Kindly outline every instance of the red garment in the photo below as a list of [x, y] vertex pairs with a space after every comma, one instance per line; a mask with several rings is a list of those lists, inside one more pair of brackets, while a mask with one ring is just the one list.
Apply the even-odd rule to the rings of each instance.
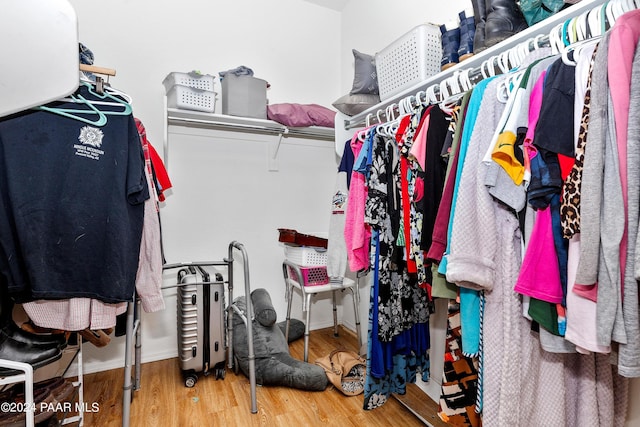
[[160, 201], [165, 201], [164, 191], [165, 191], [172, 187], [172, 184], [169, 177], [163, 162], [155, 149], [153, 145], [149, 144], [149, 150], [150, 156], [154, 171], [156, 180], [159, 185], [158, 196]]
[[562, 154], [558, 154], [558, 158], [561, 172], [561, 177], [564, 182], [569, 174], [575, 163], [575, 157], [571, 156], [567, 156]]
[[145, 153], [145, 162], [150, 162], [152, 167], [149, 173], [153, 176], [159, 202], [165, 200], [164, 191], [172, 187], [172, 184], [169, 177], [163, 162], [154, 147], [148, 140], [146, 134], [146, 129], [142, 123], [138, 118], [135, 118], [136, 127], [140, 136], [143, 149]]

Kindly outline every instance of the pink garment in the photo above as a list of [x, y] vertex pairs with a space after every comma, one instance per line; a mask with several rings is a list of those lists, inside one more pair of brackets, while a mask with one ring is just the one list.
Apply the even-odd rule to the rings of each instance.
[[576, 350], [581, 353], [597, 352], [598, 353], [611, 353], [611, 346], [603, 346], [598, 344], [597, 336], [596, 317], [596, 302], [580, 296], [572, 291], [575, 284], [575, 280], [580, 256], [580, 234], [578, 233], [573, 236], [569, 242], [568, 251], [567, 276], [567, 290], [566, 305], [567, 321], [565, 339], [576, 345]]
[[561, 303], [563, 298], [559, 269], [553, 236], [551, 214], [550, 207], [537, 211], [535, 222], [514, 290], [518, 293], [551, 303]]
[[[640, 37], [640, 9], [636, 9], [617, 18], [611, 30], [608, 52], [608, 76], [611, 99], [613, 104], [621, 181], [625, 216], [625, 225], [620, 247], [620, 254], [627, 254], [628, 238], [627, 215], [628, 206], [627, 157], [627, 132], [629, 115], [630, 93], [632, 67], [636, 46]], [[622, 282], [624, 282], [626, 263], [626, 257], [621, 255], [620, 260]]]
[[164, 309], [165, 305], [162, 293], [162, 283], [163, 263], [161, 245], [161, 235], [159, 218], [158, 213], [157, 196], [152, 183], [151, 175], [147, 171], [146, 175], [147, 183], [151, 197], [145, 201], [144, 214], [144, 221], [140, 247], [138, 268], [136, 278], [136, 292], [141, 301], [142, 308], [146, 312], [156, 312]]
[[127, 311], [127, 303], [108, 304], [95, 299], [85, 298], [72, 298], [63, 300], [39, 300], [23, 304], [23, 308], [33, 323], [40, 327], [70, 331], [80, 331], [88, 328], [95, 330], [113, 328], [116, 323], [116, 316]]
[[415, 134], [413, 143], [410, 149], [409, 154], [419, 165], [421, 170], [425, 171], [426, 152], [427, 144], [427, 134], [429, 127], [429, 114], [424, 113], [421, 125], [417, 133]]
[[[365, 269], [369, 268], [369, 243], [371, 235], [370, 228], [365, 224], [364, 219], [365, 204], [367, 196], [367, 191], [364, 175], [354, 170], [353, 169], [347, 204], [349, 207], [346, 212], [345, 219], [344, 235], [346, 244], [349, 267], [352, 272], [356, 272]], [[358, 134], [363, 131], [356, 132], [352, 138], [351, 145], [355, 160], [362, 149], [363, 142], [358, 139]]]

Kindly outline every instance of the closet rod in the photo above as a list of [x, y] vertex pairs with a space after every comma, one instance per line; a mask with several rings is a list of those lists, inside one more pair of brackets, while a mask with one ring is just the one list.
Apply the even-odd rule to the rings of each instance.
[[[540, 42], [549, 43], [549, 35], [553, 29], [569, 20], [582, 14], [588, 13], [613, 0], [581, 0], [581, 1], [526, 29], [450, 68], [412, 86], [384, 101], [344, 121], [346, 130], [364, 126], [367, 117], [384, 115], [386, 108], [420, 91], [425, 91], [429, 88], [435, 87], [456, 73], [464, 73], [469, 69], [478, 71], [483, 62], [499, 56], [503, 52], [528, 41], [530, 43], [536, 39]], [[482, 76], [468, 72], [477, 79]]]
[[79, 67], [80, 71], [92, 72], [92, 73], [105, 75], [110, 76], [114, 76], [116, 75], [116, 71], [117, 70], [108, 68], [95, 66], [86, 64], [80, 64]]

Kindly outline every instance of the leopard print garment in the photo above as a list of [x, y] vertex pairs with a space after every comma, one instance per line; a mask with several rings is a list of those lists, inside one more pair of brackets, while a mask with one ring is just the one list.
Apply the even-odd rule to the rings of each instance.
[[569, 239], [575, 234], [580, 233], [580, 207], [581, 185], [582, 171], [584, 163], [584, 152], [588, 129], [591, 93], [591, 78], [595, 56], [597, 49], [596, 45], [591, 59], [583, 109], [576, 149], [575, 158], [575, 163], [566, 179], [562, 188], [561, 208], [560, 212], [563, 237]]

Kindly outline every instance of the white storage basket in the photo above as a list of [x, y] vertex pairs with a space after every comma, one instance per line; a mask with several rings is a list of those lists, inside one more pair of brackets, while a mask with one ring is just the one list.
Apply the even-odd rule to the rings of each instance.
[[285, 258], [294, 263], [300, 266], [326, 266], [327, 264], [328, 257], [326, 249], [310, 247], [284, 245], [285, 253]]
[[416, 27], [385, 48], [375, 55], [375, 59], [380, 98], [383, 101], [424, 80], [440, 72], [442, 55], [441, 34], [438, 26], [433, 24], [424, 24]]
[[217, 93], [212, 91], [197, 89], [190, 87], [178, 85], [174, 85], [169, 91], [167, 95], [167, 104], [169, 108], [175, 108], [192, 110], [213, 113], [215, 109], [216, 97]]
[[206, 74], [201, 74], [193, 72], [189, 73], [172, 72], [163, 79], [163, 84], [167, 93], [176, 85], [185, 86], [197, 89], [214, 92], [214, 76]]

